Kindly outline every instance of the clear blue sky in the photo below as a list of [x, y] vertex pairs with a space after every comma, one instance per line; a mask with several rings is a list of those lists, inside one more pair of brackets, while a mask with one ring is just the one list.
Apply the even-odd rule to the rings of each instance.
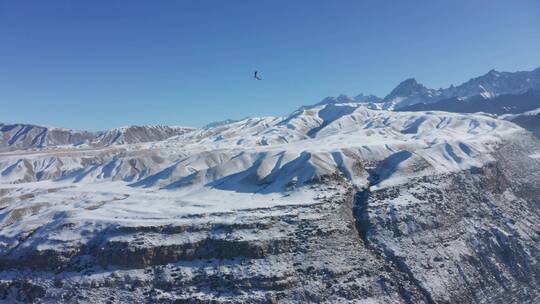
[[[540, 66], [540, 1], [501, 0], [417, 1], [361, 1], [355, 0], [323, 1], [183, 0], [171, 1], [48, 1], [0, 0], [0, 121], [33, 123], [72, 128], [97, 130], [131, 124], [165, 124], [201, 126], [210, 121], [248, 116], [281, 115], [292, 111], [301, 105], [314, 103], [329, 95], [371, 93], [383, 96], [403, 79], [413, 77], [427, 86], [436, 88], [460, 83], [494, 68], [501, 71], [530, 70]], [[264, 81], [255, 81], [251, 75], [256, 69], [261, 71]]]

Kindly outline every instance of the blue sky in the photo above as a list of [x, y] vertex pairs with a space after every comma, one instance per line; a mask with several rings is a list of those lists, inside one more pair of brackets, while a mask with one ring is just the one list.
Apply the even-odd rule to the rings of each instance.
[[[246, 0], [216, 1], [47, 1], [0, 1], [0, 121], [33, 123], [72, 128], [97, 130], [132, 124], [164, 124], [201, 126], [211, 121], [249, 116], [280, 115], [289, 113], [301, 105], [314, 103], [329, 95], [371, 93], [383, 96], [403, 79], [412, 77], [429, 87], [437, 88], [460, 83], [494, 68], [503, 71], [530, 70], [540, 66], [540, 1], [465, 0], [449, 1], [282, 1], [278, 0], [258, 1]], [[253, 70], [261, 70], [264, 81], [255, 81], [252, 77]]]

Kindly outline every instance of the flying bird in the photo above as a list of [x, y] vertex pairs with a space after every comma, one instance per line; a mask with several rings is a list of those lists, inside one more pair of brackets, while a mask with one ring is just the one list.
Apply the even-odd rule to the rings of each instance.
[[254, 74], [254, 78], [258, 80], [262, 80], [263, 79], [259, 77], [258, 72], [259, 71], [255, 71]]

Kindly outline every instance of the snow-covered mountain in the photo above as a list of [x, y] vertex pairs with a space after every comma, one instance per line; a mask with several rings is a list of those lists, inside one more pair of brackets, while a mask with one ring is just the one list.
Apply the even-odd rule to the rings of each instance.
[[422, 85], [417, 82], [413, 77], [402, 82], [387, 95], [384, 99], [384, 109], [390, 109], [402, 107], [418, 103], [421, 103], [437, 99], [443, 94], [441, 90], [437, 90], [429, 89]]
[[0, 123], [0, 151], [4, 150], [30, 149], [60, 146], [105, 146], [123, 144], [130, 144], [162, 140], [173, 136], [182, 134], [194, 130], [193, 128], [170, 126], [162, 126], [158, 125], [154, 126], [131, 126], [113, 129], [107, 131], [99, 132], [78, 131], [74, 130], [25, 124], [4, 124]]
[[285, 302], [458, 303], [538, 302], [540, 298], [540, 207], [540, 141], [511, 121], [519, 116], [497, 118], [482, 114], [429, 111], [404, 112], [378, 109], [385, 103], [399, 104], [444, 93], [427, 89], [413, 80], [407, 80], [385, 97], [386, 103], [375, 97], [329, 98], [281, 117], [259, 117], [213, 124], [201, 129], [166, 127], [126, 127], [98, 133], [77, 133], [67, 130], [53, 137], [53, 128], [2, 127], [3, 144], [12, 150], [0, 152], [0, 301], [56, 303], [119, 302], [164, 302], [266, 303]]
[[36, 148], [48, 146], [71, 145], [79, 145], [87, 142], [95, 138], [95, 133], [84, 131], [77, 131], [59, 128], [52, 128], [26, 124], [6, 124], [0, 123], [0, 150], [13, 149], [23, 149]]
[[532, 71], [504, 72], [500, 72], [492, 70], [484, 75], [471, 79], [457, 86], [452, 85], [444, 89], [430, 89], [419, 83], [413, 78], [406, 79], [399, 84], [386, 96], [382, 99], [372, 95], [365, 96], [361, 94], [355, 98], [351, 98], [345, 95], [341, 95], [337, 98], [329, 97], [319, 103], [335, 103], [356, 102], [363, 103], [367, 106], [374, 109], [401, 109], [409, 107], [416, 104], [430, 104], [445, 100], [465, 100], [479, 96], [488, 100], [501, 95], [521, 95], [531, 91], [540, 91], [540, 67]]
[[[0, 163], [1, 180], [14, 182], [23, 181], [27, 182], [48, 179], [63, 179], [92, 182], [103, 179], [119, 180], [133, 182], [132, 186], [155, 186], [171, 188], [190, 179], [190, 185], [199, 180], [201, 186], [214, 182], [235, 170], [246, 170], [263, 164], [271, 171], [261, 171], [260, 174], [273, 174], [254, 177], [254, 188], [261, 182], [267, 189], [269, 180], [277, 180], [281, 183], [273, 190], [277, 192], [284, 190], [284, 186], [296, 178], [297, 183], [302, 184], [320, 175], [329, 174], [340, 167], [344, 171], [352, 171], [344, 164], [352, 162], [351, 155], [340, 154], [339, 149], [352, 147], [351, 142], [358, 142], [357, 157], [369, 159], [382, 159], [407, 146], [422, 154], [439, 145], [452, 145], [452, 150], [461, 151], [460, 142], [472, 138], [479, 141], [484, 131], [489, 138], [517, 130], [514, 125], [487, 117], [450, 114], [403, 113], [371, 110], [354, 104], [327, 104], [308, 108], [302, 108], [286, 117], [274, 117], [252, 118], [212, 128], [193, 130], [163, 141], [156, 141], [140, 146], [141, 141], [148, 139], [139, 137], [134, 142], [139, 145], [122, 147], [122, 157], [113, 156], [118, 147], [109, 150], [97, 150], [94, 160], [89, 163], [90, 151], [84, 150], [83, 157], [78, 157], [77, 149], [64, 148], [66, 157], [56, 155], [56, 151], [35, 153], [29, 152], [30, 158], [22, 157], [26, 152], [8, 154]], [[445, 164], [432, 164], [437, 167], [460, 168], [479, 164], [477, 159], [463, 155], [458, 163], [441, 155], [439, 160]], [[284, 167], [289, 161], [298, 162], [299, 169], [304, 167], [309, 171], [298, 176], [282, 176], [280, 167], [275, 167], [277, 161]], [[105, 146], [126, 141], [111, 140], [120, 137], [113, 131], [97, 138]], [[148, 149], [162, 152], [153, 157], [131, 158], [130, 154], [139, 155], [138, 149]], [[160, 157], [161, 153], [172, 154], [173, 158]], [[475, 151], [474, 147], [468, 147], [469, 154]], [[224, 161], [234, 156], [235, 162]], [[336, 164], [336, 157], [345, 163]], [[202, 160], [205, 165], [194, 165]], [[483, 150], [479, 148], [476, 154], [480, 155]], [[219, 162], [208, 162], [216, 158]], [[242, 155], [235, 156], [241, 149]], [[440, 153], [448, 153], [441, 148]], [[172, 151], [182, 151], [178, 155]]]
[[92, 140], [91, 145], [104, 146], [122, 144], [131, 144], [148, 142], [164, 140], [173, 136], [180, 135], [193, 131], [194, 128], [175, 126], [153, 125], [147, 125], [143, 126], [129, 126], [113, 129], [98, 133], [95, 139]]
[[500, 72], [493, 70], [482, 76], [474, 78], [458, 86], [451, 86], [445, 89], [434, 90], [425, 88], [423, 85], [419, 84], [413, 79], [406, 80], [393, 90], [385, 99], [386, 103], [385, 107], [398, 109], [420, 103], [431, 104], [446, 99], [452, 99], [465, 100], [476, 96], [480, 96], [486, 99], [490, 99], [502, 95], [520, 95], [532, 90], [535, 91], [540, 91], [540, 67], [532, 71], [506, 72]]
[[493, 70], [482, 76], [470, 80], [456, 87], [452, 86], [442, 91], [445, 98], [452, 97], [467, 98], [480, 95], [486, 98], [492, 98], [501, 95], [511, 94], [516, 95], [524, 94], [528, 91], [533, 90], [540, 91], [540, 67], [532, 71], [506, 72], [500, 72]]
[[445, 99], [432, 103], [419, 103], [397, 109], [397, 111], [443, 111], [461, 113], [472, 113], [481, 112], [499, 115], [508, 114], [516, 114], [526, 112], [540, 107], [540, 91], [531, 90], [521, 94], [504, 94], [489, 98], [479, 95], [473, 96], [466, 99], [456, 98], [456, 97]]

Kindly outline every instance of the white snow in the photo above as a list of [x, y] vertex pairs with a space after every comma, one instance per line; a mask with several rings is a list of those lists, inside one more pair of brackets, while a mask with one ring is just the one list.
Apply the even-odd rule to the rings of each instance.
[[534, 158], [540, 158], [540, 152], [536, 152], [538, 153], [534, 153], [530, 155], [529, 156], [529, 157]]
[[510, 121], [520, 116], [532, 116], [539, 115], [540, 113], [540, 108], [538, 108], [533, 110], [517, 114], [505, 114], [498, 117], [501, 119], [510, 120]]
[[[490, 152], [499, 142], [523, 130], [510, 122], [480, 115], [437, 112], [395, 112], [370, 109], [354, 104], [327, 104], [298, 110], [287, 117], [273, 117], [251, 118], [212, 128], [196, 130], [161, 141], [99, 148], [63, 147], [49, 150], [0, 152], [0, 195], [9, 201], [0, 212], [0, 249], [17, 246], [19, 237], [46, 225], [63, 225], [67, 223], [80, 226], [77, 234], [59, 229], [47, 236], [36, 248], [43, 250], [62, 241], [85, 241], [85, 233], [110, 225], [130, 226], [159, 225], [195, 220], [192, 215], [208, 216], [219, 213], [233, 213], [243, 209], [255, 209], [275, 206], [317, 203], [321, 193], [310, 189], [309, 181], [338, 173], [358, 187], [369, 186], [369, 170], [377, 170], [380, 179], [371, 187], [380, 188], [405, 182], [410, 178], [466, 169], [492, 161]], [[326, 189], [324, 195], [331, 197], [334, 189]], [[384, 167], [373, 167], [381, 161]]]

